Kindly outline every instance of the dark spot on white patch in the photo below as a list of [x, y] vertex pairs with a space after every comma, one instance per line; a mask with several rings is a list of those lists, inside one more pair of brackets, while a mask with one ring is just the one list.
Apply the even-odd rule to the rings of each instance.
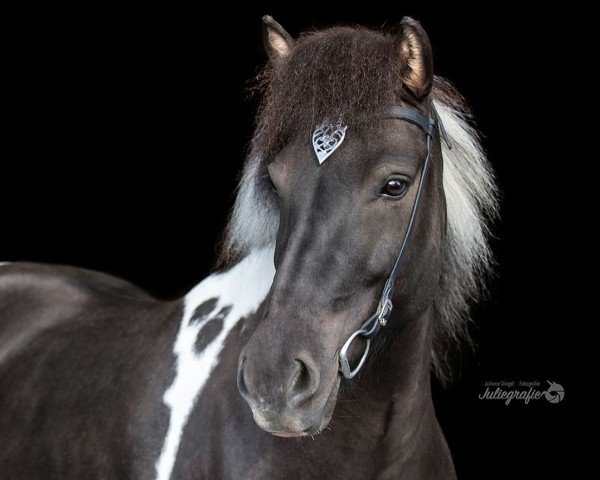
[[189, 321], [190, 325], [204, 321], [207, 317], [215, 308], [218, 302], [218, 298], [212, 298], [205, 301], [198, 306], [196, 308]]
[[224, 319], [213, 319], [206, 324], [199, 333], [195, 345], [195, 349], [197, 353], [202, 352], [219, 334], [223, 327]]
[[222, 329], [224, 324], [224, 320], [230, 312], [232, 307], [230, 306], [226, 306], [219, 311], [216, 316], [210, 319], [199, 332], [196, 340], [195, 347], [196, 352], [199, 353], [203, 350], [218, 336]]

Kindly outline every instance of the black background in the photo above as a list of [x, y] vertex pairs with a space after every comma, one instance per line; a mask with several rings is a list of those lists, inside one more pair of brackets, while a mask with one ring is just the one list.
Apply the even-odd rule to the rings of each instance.
[[[555, 12], [524, 14], [504, 4], [502, 9], [469, 10], [441, 9], [424, 3], [419, 7], [390, 4], [382, 8], [371, 2], [356, 10], [343, 4], [236, 7], [224, 3], [211, 6], [211, 13], [172, 7], [131, 9], [100, 7], [21, 11], [8, 18], [11, 27], [3, 71], [3, 152], [0, 164], [0, 260], [22, 260], [68, 264], [109, 272], [135, 282], [158, 297], [171, 298], [184, 293], [211, 271], [251, 132], [256, 102], [245, 89], [266, 59], [261, 47], [260, 16], [269, 12], [294, 36], [307, 29], [350, 23], [374, 27], [393, 27], [406, 14], [419, 19], [430, 35], [436, 60], [436, 73], [450, 79], [470, 102], [502, 191], [501, 222], [496, 226], [493, 247], [498, 263], [488, 299], [474, 310], [477, 351], [462, 363], [459, 381], [446, 391], [434, 384], [437, 411], [451, 448], [460, 478], [557, 478], [565, 462], [570, 435], [566, 426], [576, 397], [576, 386], [570, 380], [565, 347], [567, 324], [572, 315], [568, 262], [563, 232], [573, 229], [563, 202], [558, 199], [565, 182], [562, 175], [571, 169], [568, 133], [555, 116], [558, 109], [565, 116], [564, 92], [570, 89], [565, 60], [569, 46], [559, 32], [565, 25]], [[526, 406], [516, 400], [510, 405], [477, 399], [485, 380], [553, 380], [564, 386], [567, 397], [555, 406], [541, 399]]]

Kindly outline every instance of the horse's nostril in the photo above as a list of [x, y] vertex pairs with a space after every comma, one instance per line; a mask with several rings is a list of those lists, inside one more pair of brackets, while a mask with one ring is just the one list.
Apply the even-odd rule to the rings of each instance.
[[249, 393], [244, 376], [244, 365], [245, 357], [243, 357], [240, 361], [239, 368], [238, 366], [237, 381], [238, 389], [242, 396], [248, 397]]
[[[237, 373], [237, 384], [239, 392], [254, 410], [264, 411], [268, 410], [279, 411], [284, 408], [295, 408], [312, 398], [319, 386], [319, 371], [309, 355], [300, 354], [292, 361], [283, 359], [278, 363], [272, 362], [277, 368], [273, 369], [261, 362], [257, 364], [254, 357], [241, 356]], [[282, 364], [287, 365], [282, 369]]]
[[317, 391], [319, 380], [317, 370], [311, 364], [311, 362], [305, 362], [299, 359], [295, 359], [287, 390], [288, 402], [292, 403], [296, 405], [310, 398]]
[[297, 390], [303, 390], [305, 386], [302, 384], [307, 382], [306, 365], [300, 360], [294, 360], [294, 368], [292, 371], [291, 382], [288, 389], [289, 392], [292, 393]]

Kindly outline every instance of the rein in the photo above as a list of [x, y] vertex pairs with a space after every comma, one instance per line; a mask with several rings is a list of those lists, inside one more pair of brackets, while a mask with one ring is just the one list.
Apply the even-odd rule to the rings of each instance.
[[[363, 323], [360, 329], [351, 334], [340, 350], [339, 355], [339, 370], [343, 377], [347, 379], [353, 378], [360, 370], [364, 366], [370, 350], [371, 339], [379, 332], [380, 328], [386, 325], [391, 315], [393, 307], [392, 299], [394, 290], [394, 286], [414, 225], [422, 194], [423, 187], [429, 164], [431, 147], [431, 143], [435, 132], [436, 124], [444, 141], [451, 150], [452, 146], [442, 123], [432, 103], [430, 107], [429, 119], [414, 109], [406, 107], [392, 107], [387, 118], [405, 120], [419, 127], [426, 134], [426, 154], [415, 199], [406, 231], [396, 260], [382, 292], [376, 312]], [[347, 353], [350, 346], [357, 337], [363, 337], [366, 341], [366, 347], [358, 364], [352, 368], [348, 359]]]

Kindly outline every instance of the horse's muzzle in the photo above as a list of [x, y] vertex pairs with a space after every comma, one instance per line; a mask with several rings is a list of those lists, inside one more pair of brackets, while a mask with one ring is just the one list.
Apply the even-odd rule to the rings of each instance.
[[320, 370], [310, 355], [304, 352], [291, 356], [291, 360], [279, 359], [275, 368], [269, 368], [268, 364], [273, 364], [261, 356], [253, 356], [244, 351], [240, 357], [238, 372], [238, 389], [251, 408], [255, 422], [261, 429], [278, 436], [303, 436], [318, 433], [331, 418], [339, 384], [339, 376], [336, 375], [335, 388], [320, 384]]

